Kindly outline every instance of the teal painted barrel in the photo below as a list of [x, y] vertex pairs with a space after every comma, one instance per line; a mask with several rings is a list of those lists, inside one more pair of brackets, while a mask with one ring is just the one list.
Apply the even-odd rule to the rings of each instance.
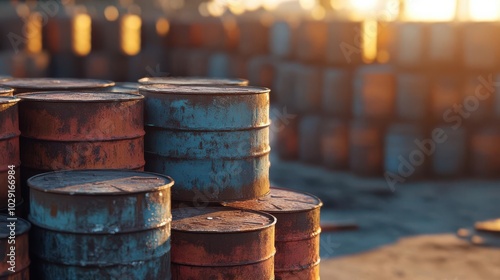
[[145, 96], [146, 112], [145, 118], [146, 126], [146, 138], [145, 143], [147, 171], [171, 175], [176, 181], [176, 188], [172, 191], [173, 200], [190, 202], [194, 200], [210, 202], [230, 201], [259, 198], [269, 193], [269, 155], [270, 151], [269, 140], [269, 90], [265, 88], [236, 86], [179, 86], [163, 84], [142, 86], [139, 92]]
[[34, 275], [41, 279], [170, 279], [170, 233], [171, 219], [170, 188], [174, 183], [172, 179], [166, 176], [150, 173], [131, 171], [101, 170], [83, 170], [54, 172], [34, 176], [27, 181], [30, 188], [30, 220], [33, 225], [33, 231], [30, 241]]

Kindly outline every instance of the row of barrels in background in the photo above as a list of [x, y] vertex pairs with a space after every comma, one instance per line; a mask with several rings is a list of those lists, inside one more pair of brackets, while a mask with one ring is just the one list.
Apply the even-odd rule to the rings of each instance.
[[[269, 195], [269, 89], [249, 87], [246, 80], [181, 79], [167, 78], [163, 81], [193, 86], [147, 84], [140, 93], [107, 92], [115, 84], [108, 81], [48, 79], [15, 79], [1, 81], [5, 85], [14, 87], [15, 97], [1, 97], [2, 125], [14, 132], [2, 139], [18, 141], [19, 135], [18, 122], [21, 133], [20, 150], [3, 149], [7, 164], [21, 160], [21, 178], [22, 190], [30, 207], [30, 220], [33, 224], [31, 257], [33, 273], [44, 279], [64, 278], [69, 279], [118, 279], [126, 274], [136, 279], [170, 279], [170, 203], [177, 205], [179, 222], [173, 225], [172, 244], [172, 270], [174, 279], [202, 278], [208, 275], [230, 275], [236, 279], [253, 275], [260, 279], [287, 279], [294, 276], [306, 279], [317, 279], [319, 271], [319, 209], [322, 201], [309, 195], [286, 190], [270, 190], [282, 194], [278, 196]], [[274, 226], [276, 218], [258, 213], [227, 209], [193, 208], [188, 206], [233, 200], [234, 207], [277, 213], [279, 229], [275, 244]], [[146, 170], [173, 176], [176, 181], [170, 200], [170, 187], [174, 182], [165, 176], [137, 171], [97, 171], [91, 169], [144, 169], [145, 158]], [[305, 225], [296, 223], [302, 215], [311, 220]], [[206, 233], [206, 245], [200, 245], [199, 233]], [[46, 173], [53, 170], [71, 170], [83, 170], [58, 173]], [[210, 87], [198, 84], [219, 82], [219, 86]], [[191, 259], [198, 252], [205, 252], [200, 259]], [[280, 209], [271, 209], [269, 205], [282, 204]], [[229, 247], [227, 236], [236, 237]], [[32, 90], [46, 90], [42, 92], [19, 93]], [[220, 85], [221, 83], [240, 84], [241, 86]], [[222, 243], [214, 248], [214, 238]], [[1, 238], [6, 242], [8, 233], [4, 233]], [[142, 83], [156, 83], [147, 78]], [[246, 201], [240, 207], [235, 201]], [[74, 250], [74, 244], [81, 244], [78, 250]], [[292, 259], [290, 251], [299, 256]], [[127, 251], [138, 251], [130, 256]], [[244, 253], [237, 251], [247, 247]], [[278, 251], [275, 258], [275, 245]]]
[[320, 164], [334, 170], [349, 170], [360, 176], [381, 176], [385, 175], [396, 176], [401, 180], [427, 178], [434, 176], [441, 178], [451, 177], [472, 176], [480, 178], [487, 178], [498, 177], [500, 173], [500, 150], [498, 144], [500, 140], [500, 127], [499, 122], [469, 125], [439, 124], [431, 126], [416, 122], [401, 122], [387, 123], [358, 119], [351, 120], [313, 115], [305, 115], [296, 118], [277, 132], [277, 144], [275, 148], [278, 155], [285, 160], [299, 160], [312, 164]]

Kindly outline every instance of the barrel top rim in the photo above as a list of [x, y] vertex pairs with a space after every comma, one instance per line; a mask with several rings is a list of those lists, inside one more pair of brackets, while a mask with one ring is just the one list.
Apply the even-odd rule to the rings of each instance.
[[55, 171], [37, 175], [30, 178], [27, 183], [30, 188], [41, 192], [48, 193], [77, 196], [94, 196], [111, 195], [113, 196], [146, 193], [159, 191], [170, 188], [175, 184], [174, 180], [170, 176], [147, 172], [128, 170], [69, 170], [65, 171]]
[[184, 77], [145, 77], [138, 80], [140, 85], [164, 84], [177, 85], [189, 86], [218, 85], [224, 85], [243, 86], [247, 86], [249, 82], [247, 79], [235, 78], [221, 78], [199, 77]]
[[88, 79], [66, 78], [11, 78], [6, 80], [0, 80], [0, 84], [6, 86], [11, 87], [15, 89], [19, 89], [28, 90], [32, 89], [35, 91], [41, 91], [53, 89], [56, 90], [74, 90], [83, 89], [81, 90], [99, 89], [111, 87], [116, 83], [110, 80]]
[[123, 92], [99, 91], [82, 91], [84, 92], [76, 91], [43, 91], [39, 92], [30, 92], [15, 95], [23, 101], [47, 102], [60, 103], [92, 103], [115, 102], [121, 102], [139, 100], [144, 99], [144, 96], [138, 94]]
[[139, 89], [140, 83], [134, 82], [116, 82], [114, 86], [115, 87], [119, 87], [128, 89], [137, 90]]
[[[9, 93], [14, 92], [14, 88], [13, 88], [6, 86], [0, 84], [0, 93]], [[0, 81], [2, 80], [0, 76]]]
[[203, 85], [201, 86], [197, 85], [181, 86], [177, 85], [161, 84], [153, 84], [151, 85], [145, 85], [139, 87], [140, 92], [146, 92], [162, 94], [183, 95], [187, 95], [216, 96], [243, 95], [247, 95], [268, 94], [271, 90], [263, 87], [244, 86], [208, 85]]
[[[0, 239], [3, 239], [8, 238], [9, 235], [8, 228], [5, 226], [11, 222], [15, 222], [15, 236], [19, 236], [28, 233], [31, 228], [31, 223], [28, 221], [22, 218], [15, 216], [11, 216], [7, 214], [0, 214]], [[10, 221], [6, 218], [15, 218], [18, 219], [14, 221]]]
[[292, 189], [282, 188], [272, 186], [269, 194], [265, 197], [253, 200], [241, 201], [224, 203], [223, 205], [240, 209], [251, 209], [268, 213], [275, 214], [297, 213], [310, 211], [321, 208], [323, 204], [322, 200], [316, 196], [306, 192], [299, 191]]
[[21, 99], [15, 96], [0, 96], [0, 104], [4, 104], [13, 103], [21, 101]]
[[[172, 210], [172, 231], [192, 233], [211, 234], [240, 233], [258, 231], [275, 226], [277, 219], [270, 214], [260, 211], [234, 208], [221, 206], [222, 207], [207, 207], [201, 208], [191, 207], [175, 209]], [[224, 214], [230, 212], [235, 215], [242, 215], [231, 220], [226, 220], [221, 218]], [[253, 218], [261, 218], [261, 223], [249, 221], [248, 218]], [[182, 224], [180, 224], [179, 220], [183, 220]], [[180, 213], [184, 216], [179, 217]], [[246, 214], [245, 218], [242, 216]]]

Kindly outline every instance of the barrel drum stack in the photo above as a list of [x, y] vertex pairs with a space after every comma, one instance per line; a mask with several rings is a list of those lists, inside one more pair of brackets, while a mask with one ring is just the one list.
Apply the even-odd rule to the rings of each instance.
[[63, 171], [47, 173], [35, 176], [29, 179], [28, 183], [31, 189], [31, 212], [29, 218], [33, 225], [31, 237], [31, 252], [33, 260], [33, 273], [40, 279], [170, 279], [170, 243], [171, 221], [170, 188], [174, 183], [172, 179], [162, 175], [133, 171], [95, 170], [81, 170], [77, 171]]
[[[29, 244], [29, 233], [32, 225], [27, 221], [21, 218], [10, 215], [0, 214], [0, 251], [2, 258], [0, 265], [0, 278], [7, 280], [30, 280], [30, 267]], [[15, 239], [15, 243], [11, 242]]]

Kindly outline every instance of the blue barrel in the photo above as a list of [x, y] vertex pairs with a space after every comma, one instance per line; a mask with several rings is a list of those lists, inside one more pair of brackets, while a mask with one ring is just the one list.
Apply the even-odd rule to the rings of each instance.
[[176, 187], [172, 193], [174, 200], [191, 202], [198, 200], [213, 202], [253, 199], [266, 195], [269, 191], [269, 155], [270, 151], [269, 140], [269, 90], [265, 88], [233, 86], [179, 86], [163, 84], [142, 86], [139, 91], [146, 97], [146, 113], [145, 120], [147, 129], [145, 142], [146, 158], [146, 170], [163, 174], [170, 174], [176, 181]]
[[386, 174], [396, 175], [405, 179], [411, 179], [420, 178], [425, 174], [427, 162], [427, 155], [417, 146], [416, 141], [426, 138], [423, 129], [416, 124], [410, 123], [397, 123], [392, 125], [387, 129], [387, 133], [385, 139], [385, 150], [384, 165]]
[[29, 218], [33, 226], [33, 233], [30, 240], [34, 275], [41, 279], [170, 279], [170, 233], [171, 217], [170, 188], [174, 183], [171, 178], [157, 174], [132, 171], [91, 170], [53, 172], [34, 176], [27, 181], [31, 189], [30, 212]]
[[467, 157], [468, 153], [467, 151], [468, 145], [467, 130], [463, 127], [459, 127], [455, 129], [455, 127], [447, 125], [440, 125], [435, 129], [442, 129], [447, 140], [442, 143], [435, 143], [435, 151], [432, 157], [432, 168], [434, 175], [442, 177], [456, 177], [461, 176], [465, 173], [467, 166]]

